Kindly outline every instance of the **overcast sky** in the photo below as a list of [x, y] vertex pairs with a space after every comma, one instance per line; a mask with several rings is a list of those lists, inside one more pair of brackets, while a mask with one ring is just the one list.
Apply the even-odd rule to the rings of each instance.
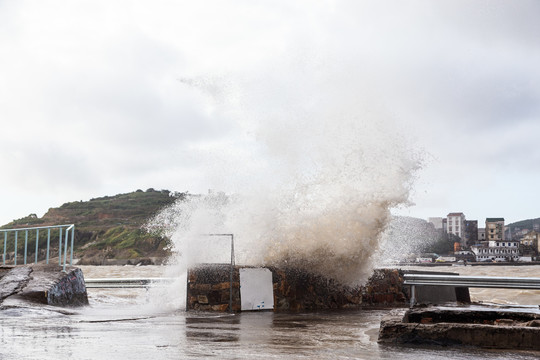
[[48, 209], [68, 202], [150, 188], [201, 193], [210, 189], [238, 192], [238, 178], [233, 188], [224, 172], [236, 172], [240, 166], [256, 169], [262, 161], [262, 140], [255, 124], [269, 121], [266, 109], [281, 108], [280, 117], [314, 111], [320, 98], [339, 103], [338, 98], [358, 96], [357, 107], [345, 109], [360, 119], [375, 108], [423, 165], [415, 174], [410, 207], [397, 209], [394, 213], [425, 218], [460, 211], [482, 223], [486, 217], [504, 217], [507, 223], [540, 215], [540, 3], [536, 1], [172, 1], [0, 1], [0, 163], [1, 167], [0, 224], [34, 213], [41, 217]]

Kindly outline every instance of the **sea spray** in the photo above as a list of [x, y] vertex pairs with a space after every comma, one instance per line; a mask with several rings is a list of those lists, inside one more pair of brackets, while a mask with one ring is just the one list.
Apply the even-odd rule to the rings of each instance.
[[[346, 141], [342, 141], [334, 135], [330, 144], [324, 143], [319, 144], [322, 151], [330, 149], [342, 149], [342, 153], [325, 154], [303, 172], [290, 172], [278, 185], [265, 183], [247, 188], [242, 192], [228, 195], [218, 192], [189, 197], [164, 210], [150, 223], [149, 227], [166, 229], [174, 256], [170, 260], [176, 274], [197, 263], [220, 262], [229, 262], [230, 246], [227, 239], [209, 238], [207, 234], [232, 233], [235, 237], [236, 263], [248, 265], [271, 265], [300, 268], [335, 279], [346, 284], [357, 284], [363, 282], [370, 275], [382, 235], [391, 217], [390, 208], [407, 203], [412, 176], [419, 163], [402, 145], [388, 140], [388, 134], [377, 133], [374, 126], [369, 133], [358, 132], [354, 127], [343, 129]], [[309, 136], [310, 130], [306, 129], [303, 136]], [[372, 142], [372, 136], [380, 140]]]
[[321, 53], [317, 60], [292, 54], [289, 59], [277, 59], [269, 66], [239, 74], [182, 78], [179, 84], [207, 94], [209, 115], [234, 123], [231, 130], [218, 140], [193, 148], [199, 153], [202, 170], [215, 191], [202, 195], [193, 195], [164, 210], [149, 223], [148, 228], [165, 230], [170, 238], [173, 255], [169, 261], [177, 274], [199, 262], [229, 262], [230, 246], [227, 240], [204, 236], [219, 233], [234, 234], [236, 263], [247, 265], [271, 265], [301, 268], [352, 285], [364, 282], [370, 274], [377, 257], [381, 237], [391, 219], [391, 208], [409, 205], [409, 194], [421, 160], [418, 152], [411, 149], [404, 126], [379, 98], [375, 84], [359, 69], [351, 71], [333, 55], [326, 58]]

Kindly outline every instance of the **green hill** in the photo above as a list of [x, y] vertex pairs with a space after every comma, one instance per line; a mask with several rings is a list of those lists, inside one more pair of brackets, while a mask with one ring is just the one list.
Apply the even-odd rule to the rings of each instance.
[[75, 233], [74, 250], [76, 257], [81, 259], [79, 264], [101, 264], [109, 262], [113, 259], [131, 259], [133, 263], [145, 258], [155, 257], [164, 258], [168, 256], [166, 248], [169, 239], [157, 234], [150, 234], [142, 230], [142, 226], [161, 209], [185, 198], [188, 194], [182, 193], [174, 193], [167, 190], [159, 190], [149, 189], [145, 191], [139, 190], [134, 192], [96, 198], [86, 201], [68, 202], [57, 208], [51, 208], [40, 218], [33, 214], [6, 224], [1, 228], [14, 228], [66, 224], [75, 224]]
[[507, 226], [512, 228], [512, 230], [517, 229], [515, 228], [526, 229], [533, 229], [534, 224], [540, 224], [540, 218], [534, 218], [536, 219], [531, 219], [523, 220], [509, 224]]

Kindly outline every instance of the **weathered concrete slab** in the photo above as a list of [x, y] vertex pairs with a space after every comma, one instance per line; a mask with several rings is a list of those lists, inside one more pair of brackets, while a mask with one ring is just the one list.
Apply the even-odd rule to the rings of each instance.
[[540, 350], [540, 344], [537, 340], [540, 336], [540, 313], [532, 310], [528, 311], [517, 308], [499, 309], [488, 307], [473, 306], [469, 308], [418, 308], [409, 310], [401, 315], [392, 315], [384, 319], [381, 323], [378, 342], [382, 343], [399, 344], [423, 344], [449, 346], [473, 346], [485, 348], [530, 350]]
[[30, 275], [33, 270], [29, 267], [16, 267], [10, 268], [2, 267], [2, 278], [0, 278], [0, 302], [4, 300], [4, 299], [17, 293], [23, 288], [25, 287], [27, 283], [30, 279]]
[[64, 273], [61, 266], [55, 265], [27, 265], [29, 266], [5, 267], [1, 268], [0, 275], [0, 305], [8, 300], [15, 299], [50, 305], [61, 306], [79, 306], [88, 304], [86, 289], [82, 272], [79, 268], [71, 267], [67, 267]]

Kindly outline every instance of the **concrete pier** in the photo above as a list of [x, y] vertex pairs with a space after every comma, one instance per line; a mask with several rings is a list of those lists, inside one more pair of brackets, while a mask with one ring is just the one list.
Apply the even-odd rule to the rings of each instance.
[[381, 323], [378, 342], [389, 344], [416, 344], [450, 346], [472, 346], [484, 348], [528, 350], [540, 350], [540, 343], [538, 339], [540, 335], [540, 313], [537, 308], [513, 307], [503, 307], [473, 305], [465, 307], [432, 307], [416, 308], [386, 317]]
[[5, 306], [15, 306], [24, 302], [28, 302], [58, 306], [78, 306], [87, 305], [88, 301], [86, 289], [82, 272], [79, 268], [73, 267], [67, 267], [65, 272], [62, 271], [62, 267], [58, 265], [28, 265], [26, 266], [4, 266], [0, 267], [0, 307]]

